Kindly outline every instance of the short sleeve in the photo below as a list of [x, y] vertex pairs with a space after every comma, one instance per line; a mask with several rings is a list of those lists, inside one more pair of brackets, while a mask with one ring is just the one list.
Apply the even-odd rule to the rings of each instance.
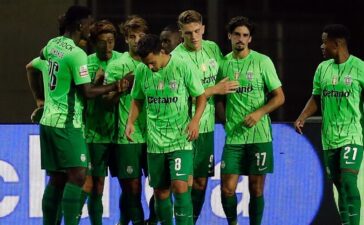
[[199, 96], [204, 93], [204, 88], [202, 84], [200, 79], [194, 79], [193, 71], [188, 66], [184, 66], [185, 73], [184, 71], [185, 77], [185, 83], [190, 95], [193, 97], [195, 97]]
[[313, 81], [313, 88], [312, 95], [321, 95], [321, 72], [320, 72], [321, 70], [319, 65], [317, 69], [316, 69]]
[[268, 90], [268, 92], [270, 92], [282, 86], [281, 82], [278, 77], [276, 70], [273, 63], [270, 58], [266, 57], [263, 61], [261, 67], [262, 65], [262, 69], [264, 81], [266, 86]]
[[77, 51], [74, 55], [70, 55], [70, 57], [68, 61], [73, 79], [76, 85], [84, 84], [86, 83], [90, 83], [91, 79], [88, 72], [88, 67], [87, 63], [88, 59], [86, 53], [80, 50], [81, 51]]
[[131, 93], [132, 98], [138, 100], [143, 100], [145, 99], [145, 95], [142, 88], [142, 84], [144, 75], [145, 72], [143, 68], [146, 68], [142, 65], [144, 64], [139, 64], [135, 70], [134, 73], [135, 77], [134, 82]]

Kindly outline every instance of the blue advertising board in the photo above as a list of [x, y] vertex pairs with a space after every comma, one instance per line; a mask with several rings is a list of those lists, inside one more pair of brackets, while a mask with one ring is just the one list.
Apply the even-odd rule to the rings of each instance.
[[[324, 188], [323, 169], [319, 158], [313, 146], [305, 136], [296, 134], [292, 127], [286, 124], [274, 124], [273, 129], [274, 161], [275, 159], [274, 173], [267, 176], [265, 191], [265, 210], [262, 224], [277, 225], [307, 225], [313, 221], [320, 207]], [[45, 172], [40, 169], [40, 159], [39, 130], [38, 125], [0, 125], [0, 224], [24, 224], [35, 225], [41, 224], [42, 215], [41, 206], [41, 200], [46, 181]], [[206, 196], [206, 200], [198, 224], [227, 224], [220, 200], [220, 162], [225, 136], [222, 126], [216, 124], [215, 137], [215, 176], [210, 179]], [[116, 179], [107, 178], [103, 200], [104, 206], [104, 224], [116, 224], [119, 216], [118, 203], [120, 192], [119, 184]], [[237, 188], [239, 225], [249, 225], [248, 208], [249, 200], [248, 181], [247, 177], [241, 177]], [[148, 185], [148, 181], [143, 178], [144, 189], [142, 198], [146, 216], [149, 214], [146, 200], [152, 195], [152, 190]], [[86, 207], [84, 207], [83, 217], [80, 224], [89, 224]]]

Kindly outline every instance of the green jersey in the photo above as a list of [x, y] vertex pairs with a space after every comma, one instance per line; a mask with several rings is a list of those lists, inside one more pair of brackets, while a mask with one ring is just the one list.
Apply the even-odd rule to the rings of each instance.
[[[107, 67], [106, 74], [106, 82], [111, 83], [117, 80], [121, 79], [129, 73], [134, 71], [140, 62], [132, 58], [128, 52], [125, 52], [122, 57], [117, 60], [113, 62]], [[118, 108], [117, 121], [117, 131], [115, 135], [115, 139], [116, 143], [121, 144], [126, 144], [130, 143], [127, 139], [125, 133], [130, 108], [132, 99], [130, 93], [125, 93], [120, 96]], [[146, 119], [145, 113], [146, 112], [142, 111], [139, 116], [135, 123], [135, 131], [132, 136], [134, 143], [145, 143]]]
[[[111, 143], [114, 136], [115, 126], [115, 107], [110, 104], [105, 103], [101, 96], [87, 101], [87, 105], [85, 109], [85, 135], [87, 143]], [[94, 81], [97, 72], [101, 67], [104, 72], [108, 64], [122, 56], [122, 53], [117, 52], [113, 50], [112, 56], [109, 60], [105, 61], [100, 60], [95, 53], [88, 56], [88, 70], [92, 81]]]
[[156, 72], [152, 72], [145, 64], [139, 64], [135, 72], [135, 82], [132, 91], [132, 95], [133, 99], [144, 100], [146, 108], [147, 118], [147, 144], [149, 153], [166, 153], [181, 150], [192, 150], [192, 143], [187, 140], [187, 134], [186, 130], [187, 126], [190, 121], [189, 108], [189, 96], [196, 97], [204, 93], [203, 87], [199, 79], [194, 79], [194, 75], [188, 64], [181, 59], [172, 55], [167, 65]]
[[49, 65], [48, 76], [43, 80], [47, 87], [44, 91], [46, 102], [45, 100], [44, 112], [40, 124], [53, 127], [62, 128], [68, 127], [81, 128], [82, 122], [82, 118], [83, 104], [82, 97], [76, 89], [76, 85], [90, 83], [91, 80], [88, 73], [87, 62], [87, 55], [82, 49], [76, 46], [73, 40], [63, 36], [62, 36], [51, 39], [43, 49], [43, 54]]
[[[201, 49], [197, 51], [191, 51], [186, 48], [183, 43], [182, 43], [176, 47], [172, 54], [177, 56], [183, 59], [193, 70], [194, 78], [201, 80], [202, 84], [205, 89], [212, 86], [216, 85], [216, 79], [218, 71], [219, 63], [223, 56], [217, 44], [211, 41], [203, 40]], [[205, 133], [214, 131], [215, 121], [215, 112], [214, 101], [213, 97], [210, 97], [207, 102], [207, 104], [201, 119], [199, 133]], [[193, 106], [193, 113], [195, 109]]]
[[249, 114], [264, 106], [267, 102], [267, 93], [268, 93], [282, 86], [278, 77], [274, 66], [269, 57], [252, 50], [250, 52], [244, 59], [238, 59], [234, 58], [232, 53], [229, 53], [220, 65], [218, 80], [228, 77], [231, 80], [235, 80], [239, 82], [239, 87], [236, 92], [227, 95], [226, 110], [226, 144], [241, 144], [262, 143], [272, 141], [271, 124], [269, 116], [265, 115], [259, 120], [257, 124], [250, 128], [243, 125], [244, 118]]
[[363, 138], [361, 121], [363, 113], [363, 92], [362, 94], [364, 83], [364, 62], [355, 56], [350, 56], [346, 62], [341, 64], [336, 64], [333, 59], [322, 62], [318, 67], [315, 73], [313, 84], [313, 95], [320, 95], [321, 99], [321, 106], [323, 118], [322, 127], [322, 137], [323, 149], [325, 150], [338, 148], [348, 144], [352, 144], [363, 145]]

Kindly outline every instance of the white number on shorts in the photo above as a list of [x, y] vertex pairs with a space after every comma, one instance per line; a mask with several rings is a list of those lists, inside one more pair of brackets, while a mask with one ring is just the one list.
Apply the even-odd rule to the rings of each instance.
[[351, 149], [355, 152], [353, 152], [352, 161], [355, 161], [357, 154], [357, 149], [356, 147], [352, 148], [350, 146], [346, 146], [348, 147], [345, 147], [345, 152], [343, 158], [345, 159], [349, 159], [349, 155], [348, 155]]
[[175, 161], [175, 170], [178, 171], [181, 169], [181, 158], [176, 158]]
[[261, 152], [263, 153], [256, 153], [255, 155], [257, 159], [257, 166], [264, 166], [266, 161], [266, 152]]

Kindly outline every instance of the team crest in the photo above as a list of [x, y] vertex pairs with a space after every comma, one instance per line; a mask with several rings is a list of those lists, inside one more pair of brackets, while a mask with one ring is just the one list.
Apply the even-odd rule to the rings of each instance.
[[158, 90], [163, 90], [164, 88], [164, 82], [162, 81], [161, 80], [158, 84]]
[[217, 63], [215, 59], [210, 59], [209, 61], [209, 65], [213, 68], [215, 69], [217, 67]]
[[247, 80], [252, 81], [254, 76], [253, 72], [252, 71], [248, 71], [246, 75]]
[[131, 166], [127, 166], [127, 170], [126, 170], [128, 174], [132, 174], [133, 172], [133, 167]]
[[178, 86], [176, 81], [174, 80], [170, 81], [170, 84], [169, 85], [171, 90], [176, 90]]
[[350, 75], [346, 75], [348, 76], [345, 76], [344, 80], [345, 84], [349, 86], [350, 85], [352, 84], [352, 77]]
[[202, 63], [204, 64], [201, 64], [201, 69], [204, 73], [205, 72], [207, 71], [207, 67], [206, 64]]
[[338, 76], [333, 76], [332, 81], [332, 85], [336, 85], [338, 82]]
[[234, 71], [234, 76], [235, 80], [238, 80], [240, 76], [240, 74], [237, 70], [235, 73]]
[[221, 168], [224, 169], [225, 167], [226, 166], [224, 161], [222, 161], [221, 164]]
[[84, 162], [86, 161], [86, 155], [85, 154], [81, 154], [80, 159], [83, 163]]

